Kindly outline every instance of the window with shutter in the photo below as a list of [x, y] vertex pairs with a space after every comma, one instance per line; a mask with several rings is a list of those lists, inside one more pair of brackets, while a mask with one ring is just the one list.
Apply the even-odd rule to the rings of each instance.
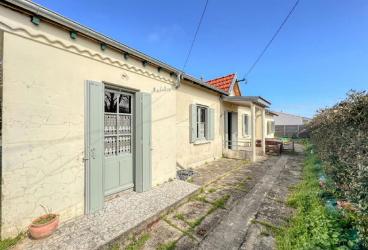
[[208, 121], [207, 108], [202, 106], [198, 106], [197, 109], [197, 139], [204, 139], [206, 134], [207, 134], [207, 125]]
[[193, 143], [197, 140], [213, 140], [214, 136], [214, 110], [206, 106], [194, 104], [192, 104], [190, 109], [191, 115], [191, 122], [190, 120], [191, 128], [191, 143]]

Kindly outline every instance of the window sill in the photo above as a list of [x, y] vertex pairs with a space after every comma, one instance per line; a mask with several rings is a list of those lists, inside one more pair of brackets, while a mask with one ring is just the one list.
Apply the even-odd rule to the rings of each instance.
[[192, 144], [197, 145], [206, 144], [210, 143], [210, 141], [205, 139], [199, 139], [197, 140]]

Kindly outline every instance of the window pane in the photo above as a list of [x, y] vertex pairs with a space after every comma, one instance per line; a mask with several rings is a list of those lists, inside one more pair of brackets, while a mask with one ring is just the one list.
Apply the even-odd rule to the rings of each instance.
[[110, 136], [112, 137], [105, 137], [104, 141], [105, 155], [106, 156], [112, 156], [116, 154], [116, 137], [114, 136]]
[[121, 94], [119, 98], [119, 113], [131, 113], [131, 96], [127, 95], [125, 95]]
[[104, 106], [105, 112], [109, 112], [116, 113], [117, 111], [117, 94], [108, 90], [105, 91]]
[[248, 115], [244, 115], [244, 133], [245, 135], [249, 135], [249, 130], [248, 128], [249, 124], [248, 126], [249, 122]]
[[207, 127], [206, 121], [207, 119], [207, 108], [205, 107], [197, 107], [197, 138], [201, 139], [205, 138]]
[[117, 119], [116, 115], [112, 114], [105, 114], [104, 119], [104, 131], [105, 135], [111, 135], [116, 134], [116, 117]]
[[118, 118], [118, 127], [117, 125], [118, 133], [121, 134], [130, 134], [131, 132], [131, 120], [132, 116], [128, 115], [119, 115]]
[[206, 110], [205, 108], [201, 108], [200, 121], [201, 122], [205, 122], [206, 118], [206, 112], [205, 114]]
[[129, 135], [118, 136], [118, 148], [117, 150], [119, 154], [124, 153], [130, 153], [131, 151], [131, 136]]

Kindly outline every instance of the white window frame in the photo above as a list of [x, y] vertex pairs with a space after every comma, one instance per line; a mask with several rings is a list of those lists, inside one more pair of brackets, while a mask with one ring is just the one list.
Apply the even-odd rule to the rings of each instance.
[[271, 135], [275, 133], [275, 121], [273, 120], [267, 120], [267, 135]]
[[[197, 105], [196, 108], [196, 115], [197, 119], [196, 128], [196, 139], [199, 140], [205, 140], [209, 138], [206, 138], [208, 134], [208, 115], [209, 109], [207, 106], [201, 105]], [[201, 121], [201, 117], [203, 111], [204, 113], [204, 122]], [[203, 133], [202, 131], [201, 126], [203, 126]], [[199, 112], [200, 111], [202, 112]]]

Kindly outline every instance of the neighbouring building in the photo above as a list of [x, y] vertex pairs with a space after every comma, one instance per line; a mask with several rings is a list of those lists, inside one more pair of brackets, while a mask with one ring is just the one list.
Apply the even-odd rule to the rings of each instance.
[[304, 130], [306, 126], [309, 122], [312, 119], [305, 117], [291, 114], [282, 112], [274, 112], [275, 114], [274, 120], [275, 122], [275, 136], [280, 137], [289, 137], [298, 136], [299, 133]]
[[[225, 156], [256, 160], [257, 156], [265, 154], [265, 139], [273, 136], [273, 113], [267, 110], [271, 103], [263, 98], [256, 96], [242, 96], [235, 74], [208, 81], [204, 81], [190, 76], [171, 66], [133, 49], [29, 1], [23, 0], [5, 0], [0, 2], [0, 42], [1, 152], [1, 238], [10, 237], [25, 229], [32, 219], [44, 213], [40, 205], [46, 206], [61, 215], [61, 222], [99, 210], [103, 207], [107, 196], [129, 189], [139, 192], [143, 192], [176, 176], [177, 166], [188, 168]], [[261, 140], [260, 147], [255, 144]]]

